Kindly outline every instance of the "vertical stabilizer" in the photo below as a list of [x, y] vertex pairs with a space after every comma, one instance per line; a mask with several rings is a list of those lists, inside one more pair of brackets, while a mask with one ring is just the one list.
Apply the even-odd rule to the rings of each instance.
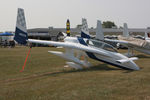
[[89, 40], [90, 36], [88, 27], [87, 20], [84, 18], [82, 18], [82, 22], [81, 33], [81, 37], [84, 38], [88, 38]]
[[97, 24], [96, 33], [96, 39], [103, 40], [104, 40], [104, 34], [102, 29], [102, 25], [100, 20], [97, 20]]
[[128, 37], [129, 35], [127, 23], [124, 23], [123, 34], [124, 37]]
[[149, 40], [150, 42], [150, 33], [145, 32], [145, 40]]
[[17, 41], [20, 45], [21, 44], [25, 45], [26, 44], [28, 39], [27, 32], [26, 23], [25, 19], [24, 10], [22, 8], [18, 8], [17, 19], [16, 25], [15, 36], [14, 38], [16, 42]]
[[66, 30], [67, 36], [70, 36], [70, 23], [69, 19], [67, 19], [66, 26]]

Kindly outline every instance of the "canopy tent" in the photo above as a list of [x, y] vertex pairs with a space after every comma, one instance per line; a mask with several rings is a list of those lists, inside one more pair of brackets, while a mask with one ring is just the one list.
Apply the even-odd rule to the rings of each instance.
[[0, 33], [0, 36], [13, 36], [13, 34], [11, 33], [6, 32], [4, 33]]

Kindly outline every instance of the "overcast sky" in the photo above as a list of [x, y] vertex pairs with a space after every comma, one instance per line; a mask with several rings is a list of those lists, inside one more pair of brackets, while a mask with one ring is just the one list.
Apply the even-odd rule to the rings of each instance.
[[98, 20], [105, 21], [110, 20], [108, 21], [113, 21], [117, 24], [115, 25], [121, 26], [124, 22], [128, 23], [129, 28], [143, 28], [150, 27], [150, 0], [0, 0], [0, 27], [0, 31], [14, 31], [15, 29], [17, 12], [17, 8], [19, 7], [24, 8], [26, 17], [27, 25], [28, 28], [39, 28], [41, 27], [46, 28], [50, 26], [54, 26], [56, 28], [61, 28], [66, 26], [65, 24], [67, 19], [69, 18], [71, 23], [71, 27], [76, 27], [76, 25], [81, 23], [81, 18], [87, 18], [89, 26], [90, 27], [95, 27], [96, 25], [96, 21]]

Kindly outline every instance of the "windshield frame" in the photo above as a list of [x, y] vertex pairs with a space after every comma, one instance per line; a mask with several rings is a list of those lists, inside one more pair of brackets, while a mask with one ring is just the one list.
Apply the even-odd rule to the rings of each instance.
[[[116, 52], [117, 53], [118, 52], [116, 48], [109, 44], [99, 40], [89, 39], [86, 41], [87, 45], [97, 48], [103, 49], [111, 52]], [[104, 48], [105, 46], [107, 46], [107, 48]], [[109, 48], [107, 49], [107, 48]]]

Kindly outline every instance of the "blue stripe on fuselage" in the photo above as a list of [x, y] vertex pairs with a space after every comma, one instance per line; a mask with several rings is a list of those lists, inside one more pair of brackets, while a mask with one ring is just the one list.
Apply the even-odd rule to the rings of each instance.
[[[90, 58], [103, 62], [117, 67], [128, 70], [132, 70], [131, 69], [118, 65], [107, 61], [101, 60], [103, 59], [98, 59], [94, 54], [90, 52], [86, 52], [86, 53]], [[80, 43], [81, 44], [87, 46], [88, 46], [83, 39], [84, 38], [78, 37], [77, 38]]]

